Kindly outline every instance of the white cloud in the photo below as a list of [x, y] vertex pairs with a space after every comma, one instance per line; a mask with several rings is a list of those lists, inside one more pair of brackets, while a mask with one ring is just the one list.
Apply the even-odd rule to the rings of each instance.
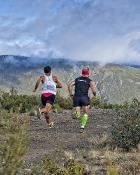
[[77, 54], [76, 52], [76, 55], [72, 55], [72, 57], [77, 57], [84, 60], [89, 58], [90, 59], [96, 61], [100, 61], [104, 63], [111, 62], [130, 63], [136, 63], [140, 64], [140, 49], [139, 51], [140, 46], [137, 50], [134, 46], [134, 43], [132, 46], [133, 41], [139, 41], [138, 44], [140, 44], [140, 32], [134, 32], [130, 33], [120, 37], [115, 37], [108, 39], [101, 40], [92, 45], [89, 44], [89, 47], [80, 51], [79, 49]]
[[140, 56], [140, 49], [139, 45], [140, 35], [139, 29], [140, 25], [139, 18], [140, 20], [140, 2], [137, 0], [119, 0], [115, 1], [109, 0], [101, 1], [103, 0], [70, 0], [72, 1], [62, 0], [59, 1], [55, 0], [50, 1], [40, 0], [41, 1], [35, 0], [29, 5], [31, 1], [24, 0], [21, 4], [18, 0], [18, 5], [16, 5], [17, 0], [13, 0], [13, 9], [8, 13], [2, 14], [0, 20], [1, 24], [0, 29], [0, 54], [8, 54], [47, 57], [62, 57], [86, 60], [100, 61], [105, 63], [108, 62], [135, 62], [140, 64], [139, 58]]

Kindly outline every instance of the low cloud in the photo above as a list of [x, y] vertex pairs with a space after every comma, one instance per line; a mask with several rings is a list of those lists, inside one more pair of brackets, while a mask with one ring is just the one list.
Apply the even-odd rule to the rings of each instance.
[[[140, 23], [139, 21], [140, 17], [140, 2], [137, 0], [119, 0], [115, 1], [109, 0], [101, 1], [103, 0], [70, 0], [72, 1], [62, 0], [59, 1], [55, 0], [50, 1], [42, 0], [24, 0], [22, 1], [14, 0], [8, 3], [4, 2], [0, 2], [1, 7], [3, 7], [3, 11], [0, 14], [0, 20], [1, 24], [0, 29], [0, 53], [3, 54], [32, 56], [35, 57], [48, 57], [52, 58], [57, 57], [62, 57], [80, 60], [86, 60], [99, 61], [103, 63], [111, 62], [128, 63], [133, 63], [140, 64], [140, 31], [139, 33]], [[11, 4], [13, 8], [11, 9]]]

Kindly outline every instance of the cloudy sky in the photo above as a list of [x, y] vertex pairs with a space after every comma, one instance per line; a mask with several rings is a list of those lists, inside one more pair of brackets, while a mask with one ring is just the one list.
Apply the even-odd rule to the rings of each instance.
[[80, 60], [89, 60], [105, 62], [123, 62], [127, 63], [140, 64], [140, 0], [21, 0], [0, 0], [0, 55], [6, 54], [15, 55], [19, 55], [41, 57], [62, 57]]

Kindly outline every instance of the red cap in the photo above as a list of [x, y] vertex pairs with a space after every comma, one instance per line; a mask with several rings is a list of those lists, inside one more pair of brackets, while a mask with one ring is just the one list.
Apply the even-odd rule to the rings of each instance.
[[83, 69], [82, 71], [82, 75], [89, 75], [90, 73], [89, 69]]

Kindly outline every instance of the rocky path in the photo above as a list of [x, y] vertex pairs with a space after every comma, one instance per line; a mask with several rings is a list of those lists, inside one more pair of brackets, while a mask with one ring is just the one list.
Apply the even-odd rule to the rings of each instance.
[[113, 111], [109, 110], [103, 110], [99, 109], [101, 110], [91, 110], [90, 113], [91, 113], [88, 122], [86, 130], [84, 133], [80, 133], [80, 120], [76, 120], [72, 119], [71, 115], [71, 111], [63, 111], [65, 112], [59, 114], [53, 113], [52, 116], [54, 123], [54, 127], [50, 129], [47, 127], [45, 119], [43, 118], [40, 120], [34, 117], [31, 117], [30, 122], [30, 129], [29, 148], [27, 153], [25, 157], [25, 163], [27, 166], [31, 166], [37, 164], [45, 154], [47, 154], [51, 156], [57, 154], [55, 153], [61, 152], [60, 150], [70, 151], [74, 152], [78, 150], [79, 151], [86, 150], [90, 151], [93, 147], [92, 140], [96, 137], [101, 135], [107, 132], [109, 132], [110, 128], [111, 125], [114, 120], [114, 115]]

